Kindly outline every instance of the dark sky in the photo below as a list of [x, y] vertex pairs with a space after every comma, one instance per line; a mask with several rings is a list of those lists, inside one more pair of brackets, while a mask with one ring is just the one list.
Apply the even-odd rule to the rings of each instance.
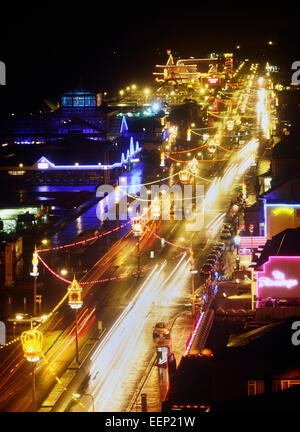
[[187, 5], [177, 6], [175, 2], [112, 3], [93, 2], [69, 3], [61, 2], [44, 3], [34, 6], [12, 4], [9, 10], [1, 15], [1, 33], [0, 59], [6, 63], [7, 73], [7, 85], [0, 87], [0, 112], [29, 110], [33, 110], [42, 105], [42, 98], [54, 98], [64, 91], [80, 85], [90, 89], [110, 91], [132, 83], [151, 83], [153, 69], [155, 64], [166, 60], [166, 49], [170, 48], [180, 56], [201, 56], [213, 51], [217, 52], [232, 51], [236, 43], [240, 44], [247, 54], [258, 48], [262, 49], [269, 39], [295, 50], [298, 45], [300, 31], [297, 14], [289, 3], [289, 10], [285, 10], [283, 5], [270, 7], [265, 3], [249, 4], [249, 9], [242, 10], [228, 4], [212, 2], [206, 3], [197, 2], [198, 6]]

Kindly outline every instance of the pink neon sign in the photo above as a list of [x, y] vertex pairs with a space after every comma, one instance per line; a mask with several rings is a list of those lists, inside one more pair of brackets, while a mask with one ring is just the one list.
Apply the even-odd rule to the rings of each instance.
[[257, 297], [260, 298], [272, 297], [283, 298], [300, 298], [300, 257], [289, 257], [271, 256], [268, 261], [263, 266], [263, 271], [257, 273]]

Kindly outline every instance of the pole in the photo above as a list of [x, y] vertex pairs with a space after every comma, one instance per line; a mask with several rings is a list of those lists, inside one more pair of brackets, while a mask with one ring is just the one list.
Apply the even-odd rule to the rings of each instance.
[[142, 412], [147, 412], [147, 394], [143, 393], [141, 395], [141, 402], [142, 408]]
[[32, 408], [33, 412], [36, 412], [36, 382], [35, 371], [36, 365], [33, 361], [32, 368]]
[[37, 276], [34, 276], [34, 294], [33, 315], [36, 316], [36, 293], [37, 289], [36, 291], [37, 281]]
[[78, 365], [80, 364], [79, 359], [79, 355], [78, 338], [78, 313], [76, 308], [75, 310], [75, 314], [76, 330], [76, 361]]
[[140, 259], [140, 237], [138, 237], [137, 250], [138, 248], [138, 277], [140, 277], [141, 264]]

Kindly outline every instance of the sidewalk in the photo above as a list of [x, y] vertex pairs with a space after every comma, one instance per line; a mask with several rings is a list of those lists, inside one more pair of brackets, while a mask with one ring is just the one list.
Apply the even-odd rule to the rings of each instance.
[[[150, 363], [149, 369], [149, 374], [143, 386], [139, 391], [134, 407], [131, 410], [131, 412], [142, 412], [141, 401], [141, 394], [147, 394], [147, 412], [161, 412], [161, 406], [166, 394], [168, 386], [168, 377], [167, 368], [156, 367], [156, 353]], [[175, 356], [177, 365], [178, 365], [186, 349], [186, 343], [193, 329], [193, 319], [190, 311], [183, 311], [175, 319], [172, 329], [172, 349]]]

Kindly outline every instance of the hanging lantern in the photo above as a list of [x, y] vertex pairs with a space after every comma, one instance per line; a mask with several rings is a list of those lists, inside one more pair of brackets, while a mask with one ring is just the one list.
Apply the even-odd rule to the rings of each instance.
[[190, 182], [190, 173], [187, 171], [183, 170], [179, 172], [179, 178], [181, 183], [184, 184], [189, 184]]
[[198, 170], [198, 162], [194, 157], [193, 160], [189, 162], [189, 169], [192, 174], [197, 174]]
[[161, 167], [165, 167], [165, 153], [163, 152], [161, 152], [160, 161], [160, 165]]
[[134, 217], [131, 219], [131, 223], [134, 235], [138, 237], [142, 235], [144, 231], [143, 226], [143, 219], [140, 217]]
[[21, 334], [21, 341], [24, 353], [25, 358], [30, 362], [35, 362], [39, 361], [42, 356], [42, 346], [43, 336], [41, 332], [36, 329], [33, 330], [25, 331]]
[[72, 283], [68, 288], [68, 294], [69, 298], [68, 302], [69, 306], [73, 309], [79, 309], [81, 308], [83, 303], [82, 298], [82, 288], [77, 281], [74, 276]]
[[240, 115], [237, 115], [235, 121], [236, 125], [240, 125], [241, 124], [241, 120]]
[[36, 277], [39, 275], [38, 268], [38, 254], [36, 250], [35, 250], [33, 254], [32, 265], [33, 265], [33, 269], [31, 273], [30, 274], [31, 276]]
[[226, 124], [227, 126], [227, 130], [229, 131], [233, 130], [234, 125], [234, 121], [232, 120], [228, 120]]
[[190, 141], [191, 139], [191, 130], [189, 127], [187, 130], [187, 141]]
[[152, 216], [155, 217], [160, 217], [160, 205], [159, 201], [157, 197], [155, 197], [153, 202], [152, 211]]

